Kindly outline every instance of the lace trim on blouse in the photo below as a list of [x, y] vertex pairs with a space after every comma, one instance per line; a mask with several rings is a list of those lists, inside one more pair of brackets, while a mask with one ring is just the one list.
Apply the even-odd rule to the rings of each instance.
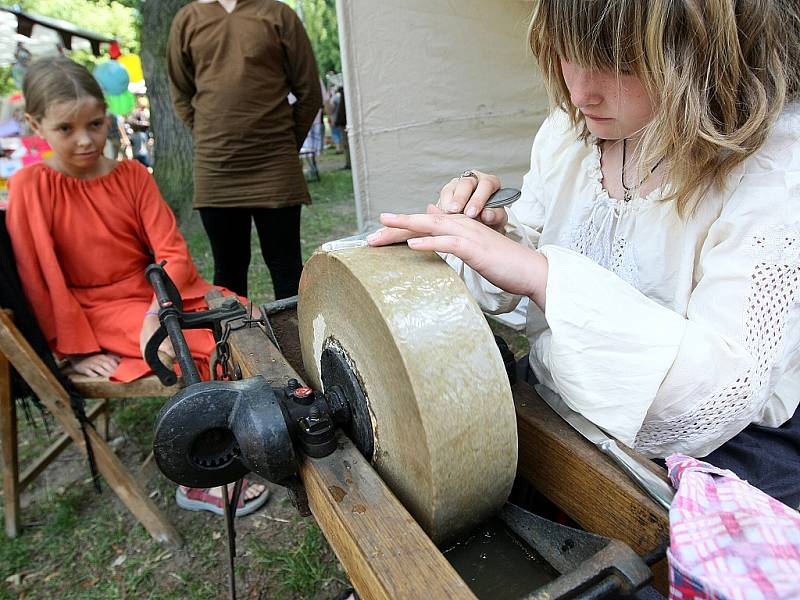
[[611, 198], [603, 185], [603, 176], [601, 168], [602, 153], [597, 139], [593, 138], [590, 142], [592, 151], [584, 160], [582, 165], [585, 169], [592, 183], [592, 204], [588, 217], [572, 227], [571, 237], [569, 247], [615, 274], [634, 287], [639, 288], [638, 270], [634, 246], [621, 232], [621, 223], [636, 213], [643, 202], [651, 201], [660, 195], [660, 188], [643, 197], [635, 197], [628, 202]]
[[769, 397], [769, 385], [772, 368], [782, 349], [787, 318], [793, 305], [800, 301], [800, 226], [781, 226], [751, 237], [750, 255], [757, 261], [751, 275], [751, 283], [744, 311], [743, 345], [754, 358], [753, 366], [734, 381], [686, 413], [659, 422], [645, 422], [637, 435], [634, 448], [650, 455], [658, 455], [660, 449], [678, 441], [685, 443], [702, 438], [714, 437], [728, 424], [736, 421], [749, 422], [760, 413]]

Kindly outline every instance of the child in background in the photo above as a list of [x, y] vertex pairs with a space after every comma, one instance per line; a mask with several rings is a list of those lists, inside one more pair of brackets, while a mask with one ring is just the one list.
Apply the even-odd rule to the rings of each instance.
[[137, 98], [136, 108], [132, 112], [128, 119], [128, 123], [131, 129], [130, 140], [133, 157], [134, 160], [138, 160], [146, 167], [151, 167], [150, 148], [150, 115], [147, 99], [141, 96]]
[[[145, 344], [159, 327], [157, 302], [143, 271], [150, 263], [167, 260], [166, 268], [182, 296], [186, 311], [207, 309], [204, 295], [213, 287], [199, 276], [173, 215], [145, 167], [133, 160], [116, 161], [102, 155], [108, 132], [105, 101], [99, 85], [85, 68], [62, 56], [34, 61], [26, 75], [23, 90], [26, 102], [26, 118], [33, 130], [50, 144], [54, 153], [43, 162], [24, 168], [10, 180], [7, 223], [24, 292], [53, 351], [67, 358], [77, 373], [127, 382], [151, 372], [142, 357]], [[202, 376], [210, 378], [209, 359], [216, 344], [210, 331], [188, 330], [184, 335]], [[204, 508], [222, 514], [222, 504], [209, 499], [212, 491], [179, 489], [179, 497], [192, 499], [192, 508]], [[249, 485], [237, 514], [249, 513], [267, 500], [264, 486]], [[166, 339], [160, 350], [174, 357], [172, 347]], [[200, 499], [209, 506], [199, 506]]]
[[130, 145], [130, 140], [124, 127], [122, 119], [120, 117], [109, 112], [106, 116], [108, 129], [107, 142], [104, 148], [104, 155], [113, 160], [118, 160], [124, 157], [124, 152]]
[[559, 394], [564, 402], [625, 443], [656, 459], [681, 451], [728, 469], [796, 509], [800, 503], [800, 320], [800, 20], [796, 2], [777, 0], [761, 2], [716, 1], [536, 0], [528, 36], [555, 108], [537, 133], [521, 199], [511, 210], [483, 208], [490, 194], [501, 187], [497, 177], [470, 170], [448, 183], [426, 215], [381, 215], [385, 228], [368, 238], [372, 246], [406, 241], [414, 249], [446, 253], [487, 312], [511, 311], [522, 295], [531, 298], [526, 327], [531, 345], [530, 368], [540, 382]]

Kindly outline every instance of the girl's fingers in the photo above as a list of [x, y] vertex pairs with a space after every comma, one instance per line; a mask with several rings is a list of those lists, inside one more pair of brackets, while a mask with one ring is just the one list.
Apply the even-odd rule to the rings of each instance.
[[367, 241], [370, 246], [382, 246], [405, 242], [409, 239], [419, 234], [401, 228], [385, 227], [377, 231], [367, 237]]
[[447, 205], [448, 207], [452, 202], [453, 195], [455, 190], [458, 183], [458, 178], [454, 178], [444, 186], [440, 192], [439, 198], [437, 204], [443, 211]]
[[464, 214], [470, 218], [474, 218], [478, 216], [482, 210], [492, 193], [499, 189], [498, 184], [495, 177], [488, 177], [480, 179], [464, 209]]
[[104, 377], [110, 375], [107, 368], [103, 364], [99, 363], [90, 362], [86, 367], [87, 372], [91, 376], [97, 376]]
[[463, 213], [475, 190], [478, 183], [474, 177], [463, 177], [456, 181], [455, 188], [451, 200], [442, 206], [444, 212], [452, 214], [455, 213]]
[[508, 215], [505, 208], [497, 208], [491, 209], [484, 209], [481, 213], [480, 218], [481, 222], [501, 233], [508, 221]]
[[[420, 235], [420, 233], [406, 228], [398, 227], [385, 227], [375, 232], [367, 237], [367, 241], [370, 246], [381, 246], [405, 242]], [[441, 208], [429, 203], [426, 209], [426, 215], [440, 215], [444, 214]], [[381, 223], [384, 218], [391, 219], [394, 215], [385, 214], [381, 216]]]
[[114, 372], [115, 368], [107, 364], [103, 364], [105, 365], [101, 365], [99, 369], [102, 374], [102, 376], [109, 377], [110, 377], [113, 372]]
[[479, 257], [481, 245], [480, 241], [472, 240], [459, 235], [436, 235], [415, 238], [408, 240], [408, 246], [414, 250], [423, 251], [430, 251], [449, 254], [456, 256], [468, 264], [474, 263]]
[[462, 214], [414, 214], [408, 215], [385, 213], [380, 215], [380, 221], [389, 228], [399, 230], [405, 230], [412, 233], [403, 240], [397, 241], [405, 241], [414, 237], [422, 237], [426, 235], [463, 235], [475, 228], [483, 228], [482, 225], [466, 217]]

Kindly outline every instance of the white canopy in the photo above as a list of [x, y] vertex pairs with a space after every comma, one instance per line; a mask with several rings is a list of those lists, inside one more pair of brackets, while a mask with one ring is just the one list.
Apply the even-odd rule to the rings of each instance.
[[527, 44], [527, 27], [531, 9], [530, 2], [519, 0], [404, 0], [400, 1], [336, 0], [345, 85], [345, 94], [359, 227], [363, 230], [375, 224], [380, 212], [412, 212], [435, 200], [443, 183], [466, 169], [473, 168], [499, 174], [504, 186], [519, 187], [528, 166], [532, 139], [547, 112], [548, 102]]

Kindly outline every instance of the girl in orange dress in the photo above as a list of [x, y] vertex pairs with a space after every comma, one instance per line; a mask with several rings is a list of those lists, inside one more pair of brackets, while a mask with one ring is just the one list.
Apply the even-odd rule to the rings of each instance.
[[[207, 309], [204, 296], [213, 286], [200, 277], [173, 215], [148, 171], [138, 161], [113, 161], [103, 156], [107, 130], [105, 99], [98, 84], [85, 68], [64, 57], [38, 60], [30, 66], [25, 80], [26, 118], [33, 131], [49, 143], [54, 153], [42, 163], [24, 168], [10, 180], [7, 224], [25, 294], [52, 350], [68, 359], [78, 373], [128, 382], [151, 372], [143, 357], [144, 346], [159, 326], [156, 298], [143, 272], [149, 264], [166, 259], [166, 269], [183, 297], [185, 311]], [[216, 344], [210, 331], [189, 329], [184, 335], [202, 376], [209, 378], [209, 358]], [[166, 339], [160, 350], [174, 357], [172, 346]], [[245, 504], [260, 486], [252, 486], [244, 496]], [[218, 509], [193, 503], [192, 508]]]

